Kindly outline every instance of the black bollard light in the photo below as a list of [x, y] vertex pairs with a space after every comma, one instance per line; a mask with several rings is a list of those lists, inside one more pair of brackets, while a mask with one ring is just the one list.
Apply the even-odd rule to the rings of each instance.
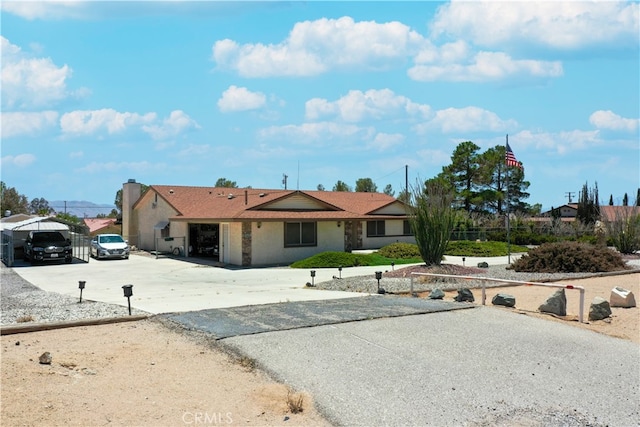
[[338, 268], [339, 272], [339, 277], [341, 280], [341, 276], [342, 268], [343, 268], [341, 264]]
[[312, 283], [312, 287], [314, 287], [315, 286], [314, 281], [314, 277], [315, 279], [316, 272], [315, 270], [311, 270], [310, 275], [311, 273]]
[[375, 276], [377, 280], [378, 288], [377, 293], [380, 294], [385, 294], [385, 290], [382, 288], [380, 288], [380, 281], [382, 277], [382, 272], [380, 271], [376, 271], [375, 274]]
[[128, 307], [129, 315], [131, 315], [131, 311], [130, 298], [133, 294], [132, 290], [133, 286], [134, 285], [129, 284], [127, 285], [122, 286], [124, 292], [124, 296], [127, 298], [128, 302]]
[[465, 266], [465, 262], [466, 258], [464, 257], [462, 257], [463, 267]]
[[396, 262], [391, 262], [392, 271], [394, 271], [395, 263]]
[[85, 287], [86, 281], [79, 281], [80, 296], [79, 303], [83, 302], [82, 301], [82, 294], [83, 290]]

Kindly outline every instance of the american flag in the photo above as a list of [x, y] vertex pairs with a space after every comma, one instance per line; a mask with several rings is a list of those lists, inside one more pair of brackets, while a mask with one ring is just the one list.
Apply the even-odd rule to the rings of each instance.
[[506, 152], [505, 161], [507, 166], [514, 166], [522, 169], [522, 165], [516, 158], [507, 141], [506, 146]]

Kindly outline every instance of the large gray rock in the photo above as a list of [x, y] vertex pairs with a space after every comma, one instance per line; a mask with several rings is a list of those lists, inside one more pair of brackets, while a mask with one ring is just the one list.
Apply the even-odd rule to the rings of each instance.
[[612, 313], [610, 307], [609, 303], [607, 300], [600, 297], [595, 297], [590, 307], [589, 314], [589, 320], [592, 321], [601, 320], [610, 317]]
[[552, 294], [548, 298], [543, 304], [539, 306], [538, 310], [542, 312], [554, 314], [560, 316], [566, 316], [566, 297], [564, 288], [562, 288], [557, 290]]
[[515, 296], [507, 294], [502, 293], [498, 293], [493, 297], [492, 302], [493, 305], [497, 305], [509, 307], [514, 307], [516, 302]]
[[616, 287], [612, 289], [610, 297], [610, 307], [620, 307], [627, 308], [636, 307], [636, 303], [635, 298], [633, 292], [620, 287]]
[[473, 294], [468, 288], [463, 288], [465, 289], [458, 290], [458, 294], [454, 299], [459, 302], [474, 302], [475, 300]]
[[479, 262], [477, 265], [478, 268], [488, 268], [489, 266], [487, 262]]
[[445, 295], [445, 293], [440, 289], [433, 289], [429, 294], [429, 299], [443, 299]]

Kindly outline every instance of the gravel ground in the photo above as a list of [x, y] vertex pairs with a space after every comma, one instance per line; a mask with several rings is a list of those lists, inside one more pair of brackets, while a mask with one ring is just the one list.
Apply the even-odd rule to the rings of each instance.
[[[518, 281], [533, 282], [550, 282], [571, 279], [579, 279], [593, 277], [599, 277], [611, 273], [539, 273], [517, 272], [506, 269], [506, 265], [494, 265], [487, 268], [466, 268], [458, 267], [453, 274]], [[448, 278], [430, 278], [426, 282], [423, 277], [414, 279], [414, 292], [428, 291], [438, 288], [444, 291], [466, 288], [480, 288], [484, 281], [486, 288], [508, 286], [506, 283], [475, 280], [463, 280]], [[377, 293], [377, 280], [371, 276], [358, 276], [340, 279], [336, 279], [315, 284], [318, 289], [338, 291], [365, 292]], [[389, 293], [406, 293], [410, 291], [411, 278], [387, 277], [392, 275], [397, 276], [402, 267], [398, 267], [395, 271], [384, 271], [379, 286]], [[640, 263], [636, 261], [628, 263], [636, 271], [640, 271]]]
[[[79, 289], [77, 298], [50, 292], [46, 292], [31, 284], [5, 265], [1, 263], [0, 288], [0, 325], [9, 325], [27, 322], [53, 322], [128, 316], [128, 307], [86, 300], [79, 304]], [[132, 314], [147, 314], [147, 313], [132, 308]]]

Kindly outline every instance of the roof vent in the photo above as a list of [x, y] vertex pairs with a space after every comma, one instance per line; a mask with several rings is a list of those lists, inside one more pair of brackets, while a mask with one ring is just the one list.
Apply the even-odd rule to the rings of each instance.
[[174, 190], [172, 189], [170, 189], [169, 192], [169, 194], [174, 194]]
[[259, 193], [259, 197], [265, 197], [266, 195], [266, 193]]
[[229, 199], [233, 199], [235, 196], [232, 194], [230, 194], [226, 197]]

